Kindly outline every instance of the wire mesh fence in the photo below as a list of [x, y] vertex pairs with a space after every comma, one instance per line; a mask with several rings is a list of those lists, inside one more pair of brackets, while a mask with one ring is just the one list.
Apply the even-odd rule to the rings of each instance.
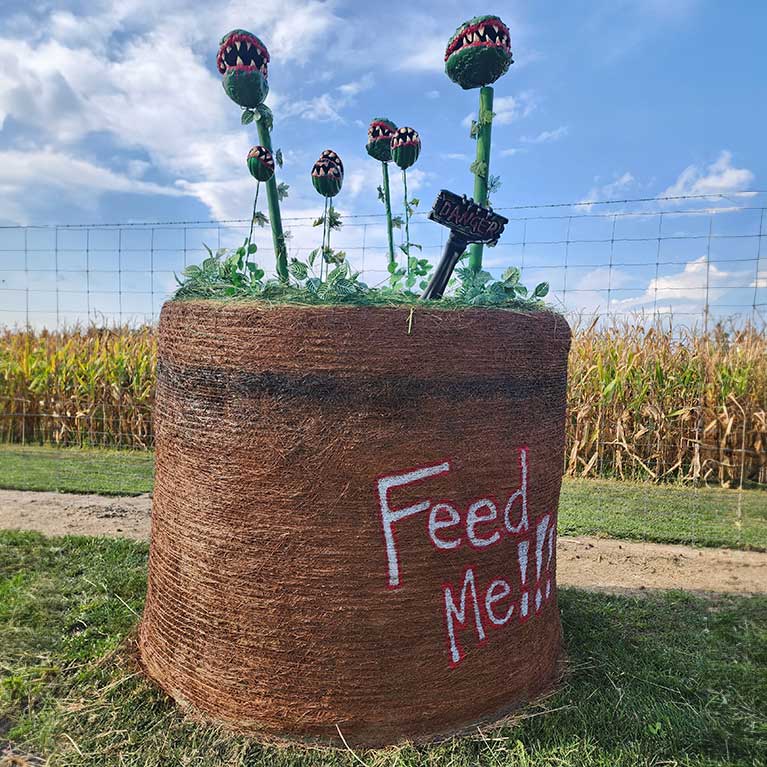
[[[573, 480], [563, 499], [576, 497], [581, 532], [629, 529], [646, 539], [669, 527], [668, 540], [727, 542], [767, 547], [767, 308], [766, 195], [750, 194], [499, 208], [510, 220], [500, 244], [485, 251], [485, 268], [497, 277], [510, 264], [521, 268], [523, 284], [551, 283], [550, 301], [568, 316], [576, 332], [571, 360], [567, 449], [563, 472]], [[176, 275], [214, 249], [239, 245], [249, 232], [250, 220], [0, 227], [0, 436], [5, 461], [16, 478], [0, 484], [36, 485], [32, 463], [42, 455], [22, 446], [152, 449], [152, 410], [156, 349], [153, 329], [163, 302], [175, 291]], [[111, 474], [114, 492], [142, 492], [152, 485], [143, 473], [122, 472], [101, 453], [79, 452], [75, 465], [65, 451], [46, 452], [48, 485], [65, 489], [95, 487], [107, 492]], [[382, 285], [388, 280], [385, 225], [380, 215], [348, 215], [334, 239], [369, 285]], [[420, 213], [413, 218], [410, 237], [433, 263], [439, 258], [447, 233]], [[320, 234], [310, 219], [285, 216], [291, 256], [302, 258], [319, 244]], [[268, 268], [274, 262], [269, 231], [257, 230], [257, 261]]]

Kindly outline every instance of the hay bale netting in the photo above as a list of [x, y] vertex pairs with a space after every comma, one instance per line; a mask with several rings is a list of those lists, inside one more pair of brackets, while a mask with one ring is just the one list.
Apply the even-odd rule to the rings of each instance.
[[561, 633], [555, 586], [555, 527], [562, 469], [569, 327], [559, 314], [477, 309], [449, 311], [416, 307], [410, 324], [410, 308], [266, 306], [261, 303], [167, 302], [160, 320], [160, 358], [156, 409], [157, 451], [148, 596], [140, 632], [140, 655], [146, 671], [175, 699], [236, 730], [276, 738], [340, 743], [336, 726], [354, 746], [435, 739], [501, 717], [555, 685], [561, 664]]

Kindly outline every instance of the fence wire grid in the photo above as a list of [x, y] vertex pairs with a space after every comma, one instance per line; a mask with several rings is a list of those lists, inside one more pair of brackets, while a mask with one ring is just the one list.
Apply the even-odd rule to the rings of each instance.
[[[567, 315], [577, 332], [571, 365], [564, 510], [570, 504], [593, 521], [593, 532], [624, 527], [649, 540], [670, 525], [684, 542], [720, 541], [767, 548], [767, 376], [765, 363], [767, 315], [766, 193], [748, 193], [496, 208], [510, 219], [499, 245], [485, 249], [484, 266], [496, 278], [509, 265], [520, 267], [523, 285], [550, 282], [549, 301]], [[78, 490], [85, 475], [94, 488], [116, 493], [150, 490], [154, 360], [152, 327], [184, 268], [205, 258], [207, 250], [238, 246], [249, 233], [250, 219], [218, 221], [0, 226], [0, 360], [0, 431], [6, 468], [18, 486], [33, 445], [131, 448], [114, 466], [101, 452], [79, 451], [75, 470], [67, 451], [47, 448], [44, 471], [53, 485]], [[383, 285], [388, 278], [384, 215], [343, 215], [343, 228], [332, 239], [369, 285]], [[440, 257], [448, 232], [419, 212], [411, 220], [410, 235], [433, 264]], [[302, 259], [321, 242], [321, 232], [309, 218], [293, 218], [286, 212], [290, 256]], [[659, 365], [657, 377], [647, 376], [651, 392], [638, 404], [615, 393], [638, 385], [639, 366]], [[256, 261], [270, 271], [275, 263], [269, 227], [256, 230]], [[110, 351], [102, 340], [85, 353], [77, 337], [112, 328]], [[691, 379], [680, 383], [687, 374], [678, 355], [696, 361]], [[90, 355], [91, 370], [75, 372], [80, 353]], [[611, 378], [591, 368], [612, 366]], [[658, 342], [656, 359], [647, 348]], [[669, 394], [684, 388], [678, 402]]]

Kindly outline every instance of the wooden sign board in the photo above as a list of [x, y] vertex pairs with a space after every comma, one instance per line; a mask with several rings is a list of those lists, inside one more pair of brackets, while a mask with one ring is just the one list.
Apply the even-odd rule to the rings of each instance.
[[428, 218], [451, 229], [456, 236], [468, 243], [476, 243], [493, 244], [497, 242], [507, 223], [508, 219], [492, 211], [492, 209], [481, 206], [465, 196], [460, 196], [443, 189], [439, 193]]

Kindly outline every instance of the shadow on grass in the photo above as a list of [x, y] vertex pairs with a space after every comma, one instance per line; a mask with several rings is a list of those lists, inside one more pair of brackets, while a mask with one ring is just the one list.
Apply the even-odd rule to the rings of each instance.
[[51, 765], [199, 765], [273, 765], [286, 767], [365, 764], [370, 765], [525, 765], [624, 766], [666, 764], [713, 765], [762, 765], [767, 751], [767, 597], [702, 599], [681, 593], [650, 594], [638, 599], [562, 589], [560, 599], [570, 670], [562, 689], [550, 698], [521, 712], [516, 723], [429, 747], [401, 747], [351, 754], [341, 750], [268, 747], [183, 718], [172, 703], [137, 673], [130, 640], [144, 600], [146, 546], [130, 542], [87, 538], [48, 539], [30, 533], [0, 533], [0, 719], [10, 723], [5, 736], [18, 746], [49, 756]]

